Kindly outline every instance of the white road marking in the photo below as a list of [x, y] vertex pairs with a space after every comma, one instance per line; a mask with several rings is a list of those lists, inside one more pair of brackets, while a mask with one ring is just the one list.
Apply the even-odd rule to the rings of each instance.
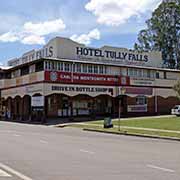
[[1, 169], [0, 170], [0, 177], [13, 177], [11, 175]]
[[80, 152], [92, 154], [95, 154], [95, 152], [90, 151], [82, 149], [80, 149]]
[[26, 176], [19, 172], [4, 164], [0, 163], [0, 167], [5, 170], [12, 174], [16, 175], [17, 176], [23, 180], [34, 180], [32, 179], [31, 178]]
[[147, 167], [160, 170], [163, 171], [172, 173], [176, 172], [174, 170], [161, 167], [153, 165], [149, 165], [151, 164], [147, 165]]
[[44, 140], [40, 140], [41, 143], [47, 144], [48, 142]]

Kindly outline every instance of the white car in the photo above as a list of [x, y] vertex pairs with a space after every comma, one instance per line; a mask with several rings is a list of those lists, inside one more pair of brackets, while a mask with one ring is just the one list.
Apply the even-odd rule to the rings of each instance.
[[180, 105], [176, 105], [172, 110], [171, 108], [171, 114], [173, 115], [180, 116]]

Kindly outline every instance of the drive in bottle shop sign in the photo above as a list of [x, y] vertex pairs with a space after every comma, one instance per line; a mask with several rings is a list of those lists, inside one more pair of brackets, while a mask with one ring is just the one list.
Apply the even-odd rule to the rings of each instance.
[[105, 75], [93, 74], [79, 73], [65, 72], [47, 71], [45, 73], [45, 79], [46, 81], [63, 83], [74, 84], [79, 84], [96, 85], [107, 85], [111, 86], [118, 85], [129, 85], [130, 79], [129, 81], [129, 77], [118, 76], [112, 75]]

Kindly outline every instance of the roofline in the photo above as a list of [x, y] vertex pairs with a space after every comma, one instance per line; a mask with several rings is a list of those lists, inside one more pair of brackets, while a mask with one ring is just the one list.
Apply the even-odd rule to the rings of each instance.
[[1, 69], [5, 71], [9, 71], [20, 68], [24, 66], [34, 64], [36, 62], [46, 60], [64, 61], [69, 62], [75, 62], [91, 64], [96, 64], [108, 66], [114, 66], [130, 68], [147, 69], [161, 71], [178, 72], [180, 72], [180, 70], [176, 69], [163, 68], [143, 66], [138, 66], [126, 65], [118, 64], [118, 61], [117, 64], [112, 61], [108, 62], [99, 62], [91, 60], [91, 61], [74, 59], [58, 58], [50, 58], [47, 57], [38, 59], [22, 64], [12, 67], [11, 67], [8, 69]]

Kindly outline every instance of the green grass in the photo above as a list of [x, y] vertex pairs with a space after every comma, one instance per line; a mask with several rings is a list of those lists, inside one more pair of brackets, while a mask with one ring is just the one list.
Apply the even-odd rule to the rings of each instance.
[[[120, 125], [121, 123], [121, 126], [137, 127], [144, 128], [160, 129], [165, 130], [169, 130], [180, 131], [180, 117], [172, 117], [168, 118], [148, 118], [132, 120], [121, 120]], [[95, 121], [90, 123], [94, 124], [99, 124], [103, 125], [103, 121]], [[113, 123], [114, 125], [118, 125], [118, 120], [114, 120]]]
[[[168, 118], [146, 118], [125, 120], [121, 120], [121, 132], [125, 132], [125, 131], [129, 134], [140, 134], [145, 135], [160, 136], [164, 136], [180, 138], [180, 133], [172, 132], [162, 132], [145, 129], [141, 130], [142, 129], [135, 129], [136, 127], [138, 128], [142, 128], [159, 129], [163, 130], [180, 131], [180, 118], [178, 117], [172, 117]], [[119, 132], [117, 126], [118, 128], [118, 120], [114, 120], [113, 123], [115, 125], [114, 128], [110, 129], [104, 129], [103, 126], [104, 121], [100, 121], [87, 122], [87, 123], [81, 125], [77, 124], [78, 125], [73, 125], [74, 127], [85, 128], [103, 131], [104, 132]], [[129, 129], [122, 126], [133, 127], [133, 129]]]

